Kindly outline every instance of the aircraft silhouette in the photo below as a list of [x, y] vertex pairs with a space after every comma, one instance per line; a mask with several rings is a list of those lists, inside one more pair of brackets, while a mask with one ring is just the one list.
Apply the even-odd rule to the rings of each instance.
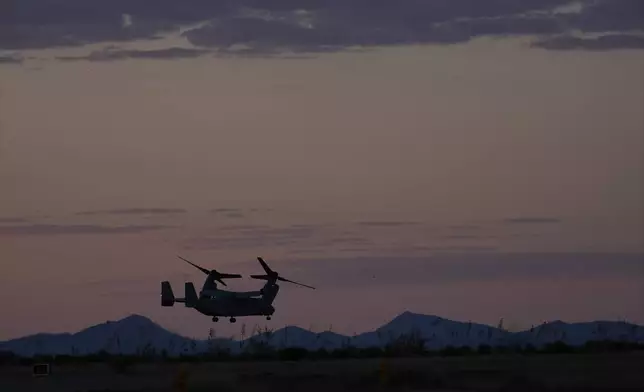
[[168, 280], [161, 282], [161, 305], [165, 307], [171, 307], [176, 303], [184, 303], [186, 307], [192, 308], [205, 315], [211, 316], [213, 321], [217, 322], [220, 317], [229, 317], [231, 323], [236, 322], [236, 317], [247, 316], [265, 316], [269, 321], [276, 310], [272, 305], [279, 291], [278, 281], [287, 282], [314, 289], [313, 287], [284, 278], [270, 268], [261, 257], [257, 258], [265, 273], [264, 275], [249, 275], [254, 279], [265, 280], [266, 282], [260, 290], [254, 291], [241, 292], [222, 290], [217, 287], [217, 282], [227, 286], [223, 279], [242, 278], [240, 274], [221, 273], [215, 269], [209, 270], [199, 266], [178, 255], [179, 258], [200, 270], [207, 275], [201, 291], [198, 296], [192, 282], [185, 282], [185, 298], [175, 298], [172, 288]]

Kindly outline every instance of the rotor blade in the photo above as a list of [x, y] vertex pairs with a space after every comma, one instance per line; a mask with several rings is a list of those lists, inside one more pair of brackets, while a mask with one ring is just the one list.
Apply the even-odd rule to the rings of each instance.
[[215, 280], [225, 286], [227, 286], [227, 284], [222, 280], [218, 278], [216, 279]]
[[238, 274], [233, 274], [219, 273], [219, 278], [224, 279], [241, 278], [242, 278], [242, 275]]
[[262, 257], [257, 257], [258, 260], [262, 266], [265, 271], [266, 271], [267, 275], [274, 273], [274, 271], [272, 271], [263, 259]]
[[186, 259], [180, 256], [177, 256], [177, 257], [190, 264], [196, 268], [200, 270], [207, 275], [210, 274], [210, 271], [193, 263]]
[[300, 283], [284, 278], [280, 277], [276, 278], [281, 281], [289, 282], [295, 284], [309, 288], [314, 289], [315, 289], [314, 287], [310, 286]]
[[267, 275], [250, 275], [251, 278], [256, 279], [267, 280], [271, 278]]

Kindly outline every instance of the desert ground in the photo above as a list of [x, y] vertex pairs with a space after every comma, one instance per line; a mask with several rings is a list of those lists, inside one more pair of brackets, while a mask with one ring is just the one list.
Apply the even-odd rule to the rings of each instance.
[[[583, 355], [576, 354], [540, 355], [498, 355], [467, 357], [450, 357], [395, 359], [361, 359], [285, 362], [222, 362], [200, 363], [166, 363], [133, 365], [123, 373], [106, 364], [91, 364], [52, 366], [50, 376], [33, 377], [31, 367], [0, 367], [0, 391], [7, 392], [31, 391], [35, 392], [162, 391], [334, 391], [568, 391], [627, 391], [644, 390], [644, 353], [631, 353]], [[182, 375], [185, 383], [182, 388]]]

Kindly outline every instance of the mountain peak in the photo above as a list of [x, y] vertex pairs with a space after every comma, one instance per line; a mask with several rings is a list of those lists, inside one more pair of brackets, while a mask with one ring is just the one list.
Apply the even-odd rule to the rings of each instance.
[[[644, 326], [619, 322], [596, 321], [583, 323], [567, 323], [557, 320], [524, 332], [507, 332], [491, 326], [475, 323], [454, 321], [433, 315], [425, 315], [406, 310], [378, 329], [351, 337], [327, 331], [315, 333], [298, 326], [291, 325], [275, 331], [271, 334], [261, 334], [251, 339], [265, 340], [276, 347], [302, 347], [315, 350], [323, 347], [329, 349], [339, 348], [348, 342], [357, 347], [383, 346], [387, 341], [411, 332], [419, 333], [425, 341], [426, 347], [436, 349], [447, 346], [461, 346], [476, 347], [482, 344], [492, 345], [512, 343], [521, 344], [531, 344], [537, 347], [560, 340], [573, 345], [581, 345], [588, 341], [599, 339], [626, 340], [644, 343]], [[141, 353], [149, 350], [164, 351], [171, 355], [200, 352], [207, 349], [209, 342], [186, 338], [165, 329], [147, 317], [136, 314], [131, 314], [121, 319], [92, 326], [76, 333], [52, 334], [41, 333], [0, 343], [0, 351], [9, 351], [22, 355], [51, 354], [82, 355], [104, 351], [111, 353], [130, 354]], [[241, 349], [243, 342], [252, 342], [250, 337], [239, 341], [232, 339], [216, 339], [235, 350]]]
[[155, 328], [163, 329], [150, 319], [144, 316], [136, 314], [131, 314], [118, 320], [108, 320], [100, 324], [94, 325], [76, 333], [81, 333], [91, 331], [107, 331], [128, 330], [132, 329], [137, 330]]
[[425, 315], [418, 313], [417, 313], [410, 311], [406, 311], [402, 313], [397, 317], [407, 317], [424, 316], [432, 316], [430, 315]]
[[409, 311], [405, 311], [391, 320], [391, 321], [377, 329], [377, 331], [394, 330], [412, 330], [428, 324], [435, 324], [444, 320], [440, 317], [432, 315], [427, 315], [416, 313]]
[[433, 315], [429, 315], [417, 313], [410, 311], [405, 311], [399, 315], [394, 318], [391, 322], [397, 321], [410, 320], [408, 321], [415, 320], [421, 320], [421, 319], [426, 321], [431, 320], [438, 320], [442, 319], [441, 317]]
[[131, 314], [117, 321], [119, 323], [129, 323], [146, 324], [144, 323], [150, 324], [154, 324], [154, 322], [150, 319], [144, 316], [137, 314]]

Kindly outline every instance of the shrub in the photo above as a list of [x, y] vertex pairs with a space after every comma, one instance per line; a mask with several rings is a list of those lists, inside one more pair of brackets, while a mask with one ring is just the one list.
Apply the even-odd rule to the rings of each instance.
[[385, 345], [384, 353], [389, 356], [400, 356], [423, 355], [427, 352], [425, 345], [426, 342], [419, 332], [414, 330], [412, 332], [398, 336]]
[[485, 345], [480, 345], [477, 350], [477, 353], [483, 355], [487, 355], [492, 353], [492, 347], [489, 345], [487, 345], [483, 344]]
[[309, 351], [303, 348], [294, 347], [292, 348], [287, 348], [280, 350], [277, 354], [278, 359], [282, 360], [291, 361], [298, 361], [303, 359], [309, 356]]
[[556, 342], [545, 345], [542, 351], [542, 352], [547, 353], [570, 353], [574, 351], [572, 347], [561, 341], [556, 341]]

